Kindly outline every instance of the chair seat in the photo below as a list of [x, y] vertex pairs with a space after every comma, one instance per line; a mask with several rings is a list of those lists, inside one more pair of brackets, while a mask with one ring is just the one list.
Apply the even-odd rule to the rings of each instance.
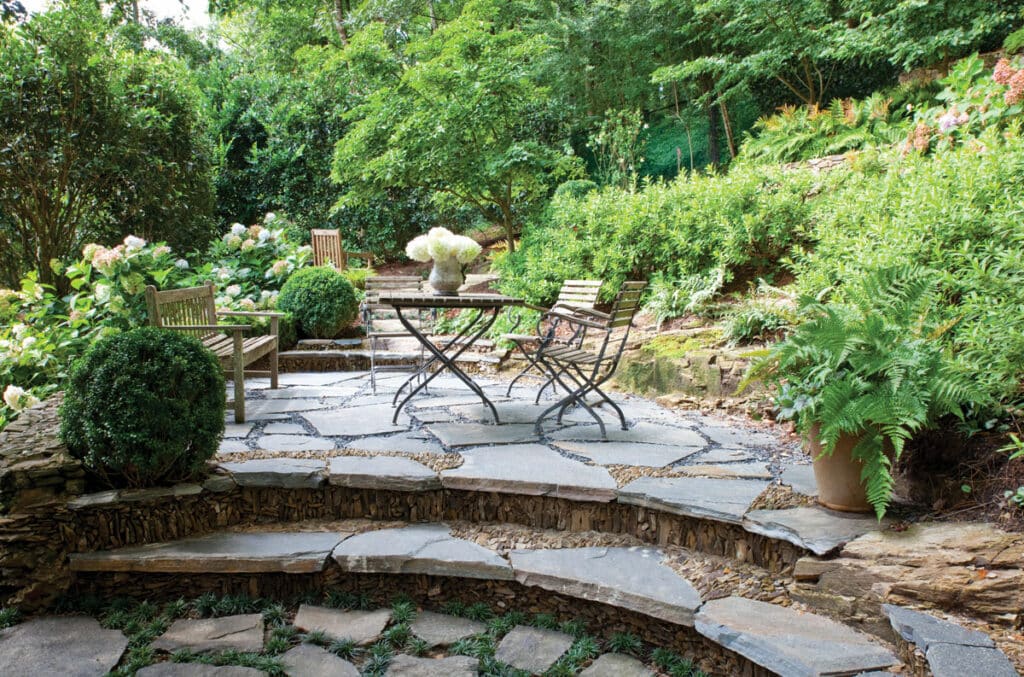
[[[243, 365], [247, 365], [272, 352], [277, 348], [277, 337], [272, 335], [263, 335], [243, 339], [242, 346], [242, 356]], [[203, 344], [213, 352], [223, 364], [231, 365], [234, 354], [234, 343], [231, 337], [215, 334], [206, 337], [202, 340]]]
[[597, 354], [567, 346], [556, 346], [543, 352], [545, 358], [561, 362], [576, 364], [593, 364], [599, 361]]

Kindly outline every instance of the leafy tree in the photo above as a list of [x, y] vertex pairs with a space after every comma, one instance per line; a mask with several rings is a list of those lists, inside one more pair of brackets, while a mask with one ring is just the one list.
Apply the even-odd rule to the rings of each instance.
[[86, 238], [112, 242], [129, 233], [165, 240], [182, 249], [200, 246], [211, 236], [210, 160], [197, 110], [196, 94], [182, 65], [175, 58], [155, 53], [120, 50], [99, 10], [85, 3], [38, 15], [19, 25], [0, 27], [0, 60], [6, 65], [0, 72], [0, 247], [5, 253], [2, 273], [11, 285], [28, 269], [38, 270], [40, 281], [52, 284], [59, 281], [49, 262], [69, 255]]
[[408, 47], [409, 62], [386, 56], [392, 53], [381, 26], [367, 26], [352, 40], [352, 67], [373, 68], [379, 84], [347, 117], [354, 124], [337, 145], [334, 161], [334, 179], [351, 185], [339, 205], [358, 204], [391, 188], [420, 188], [430, 191], [439, 206], [471, 206], [489, 222], [501, 226], [512, 249], [522, 213], [547, 193], [554, 180], [576, 172], [579, 162], [559, 149], [560, 118], [550, 91], [539, 81], [537, 63], [543, 60], [551, 47], [544, 35], [529, 35], [518, 29], [520, 6], [493, 0], [475, 0], [467, 4], [460, 16]]

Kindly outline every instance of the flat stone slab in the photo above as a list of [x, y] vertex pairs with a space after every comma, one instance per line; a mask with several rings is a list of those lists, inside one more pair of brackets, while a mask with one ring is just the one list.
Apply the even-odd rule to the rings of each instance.
[[324, 451], [334, 449], [336, 445], [332, 441], [314, 436], [287, 434], [273, 434], [260, 436], [256, 443], [256, 448], [271, 451], [289, 452], [302, 451]]
[[255, 668], [238, 666], [217, 666], [200, 663], [182, 663], [164, 662], [148, 666], [139, 670], [135, 673], [137, 677], [265, 677], [266, 673]]
[[686, 465], [678, 467], [678, 471], [689, 476], [735, 479], [772, 479], [772, 475], [766, 463], [760, 462], [747, 462], [743, 463], [713, 464], [702, 464]]
[[612, 653], [599, 656], [591, 665], [579, 673], [579, 677], [654, 677], [655, 673], [648, 668], [640, 661], [635, 658], [621, 654]]
[[524, 585], [538, 587], [575, 597], [600, 602], [692, 628], [695, 613], [701, 603], [700, 595], [689, 582], [661, 563], [664, 555], [660, 550], [643, 547], [590, 547], [546, 550], [515, 550], [510, 555], [516, 580]]
[[305, 429], [302, 425], [295, 423], [269, 423], [263, 429], [263, 435], [302, 435], [306, 433]]
[[259, 652], [263, 649], [264, 629], [262, 614], [245, 614], [217, 618], [197, 619], [179, 619], [174, 621], [168, 630], [151, 644], [154, 649], [172, 652], [184, 649], [196, 652], [234, 650], [245, 652]]
[[360, 677], [360, 672], [353, 664], [322, 648], [308, 643], [303, 643], [289, 650], [280, 657], [286, 674], [290, 677]]
[[313, 459], [285, 458], [274, 458], [222, 463], [219, 466], [232, 474], [234, 480], [239, 486], [248, 487], [310, 488], [319, 488], [326, 480], [324, 473], [327, 466], [325, 461]]
[[225, 424], [224, 438], [244, 438], [250, 434], [255, 425], [255, 421], [249, 421], [242, 423], [235, 423], [233, 421]]
[[67, 617], [41, 617], [0, 631], [0, 672], [13, 677], [59, 675], [63, 677], [99, 677], [111, 671], [119, 661], [128, 644], [128, 638], [119, 630], [103, 629], [97, 620], [86, 617], [71, 616]]
[[390, 620], [391, 612], [387, 608], [371, 611], [346, 611], [303, 604], [299, 608], [293, 625], [301, 630], [306, 632], [318, 630], [337, 640], [349, 639], [359, 645], [368, 645], [377, 640]]
[[743, 528], [750, 532], [789, 542], [812, 551], [817, 555], [824, 555], [867, 533], [879, 530], [881, 526], [873, 515], [838, 512], [815, 506], [801, 506], [779, 510], [758, 510], [747, 513], [743, 520]]
[[339, 486], [402, 491], [427, 491], [441, 488], [441, 482], [437, 472], [409, 458], [389, 456], [343, 456], [331, 458], [329, 467], [328, 480], [330, 484]]
[[263, 399], [259, 400], [247, 399], [246, 404], [246, 418], [253, 420], [262, 420], [277, 414], [312, 411], [335, 406], [341, 402], [332, 403], [310, 398], [299, 398], [293, 399], [280, 398], [276, 399]]
[[781, 446], [780, 441], [770, 434], [751, 430], [735, 426], [703, 425], [700, 430], [717, 445], [727, 448], [767, 448]]
[[357, 383], [327, 386], [292, 386], [275, 390], [268, 389], [263, 391], [264, 398], [269, 399], [317, 399], [326, 397], [333, 398], [339, 398], [348, 397], [358, 392], [361, 386]]
[[249, 451], [249, 448], [247, 444], [239, 439], [225, 439], [220, 442], [217, 454], [227, 455]]
[[526, 670], [533, 674], [542, 674], [548, 669], [571, 647], [573, 640], [571, 636], [560, 632], [520, 625], [512, 629], [502, 640], [498, 646], [495, 655], [496, 660], [510, 665], [520, 670]]
[[790, 486], [794, 492], [804, 495], [813, 497], [818, 495], [818, 489], [813, 470], [813, 466], [804, 464], [798, 465], [794, 464], [784, 466], [781, 475], [782, 484]]
[[447, 525], [429, 524], [365, 532], [345, 540], [333, 551], [333, 556], [344, 571], [367, 573], [409, 573], [470, 578], [513, 580], [512, 569], [508, 562], [492, 551], [475, 543], [452, 536]]
[[346, 381], [363, 376], [367, 372], [348, 372], [344, 373], [334, 372], [291, 372], [279, 374], [279, 385], [286, 386], [326, 386]]
[[[692, 429], [645, 422], [638, 422], [626, 431], [620, 429], [617, 417], [612, 418], [605, 416], [605, 422], [608, 442], [628, 442], [667, 445], [699, 451], [707, 446], [707, 441]], [[587, 424], [557, 429], [547, 434], [550, 440], [584, 441], [603, 441], [599, 426]]]
[[479, 661], [475, 658], [467, 656], [454, 656], [442, 658], [425, 658], [415, 657], [404, 654], [398, 654], [392, 659], [385, 675], [392, 677], [476, 677], [478, 673]]
[[526, 444], [491, 448], [479, 447], [461, 451], [464, 461], [462, 466], [441, 472], [443, 486], [452, 489], [560, 497], [571, 500], [607, 502], [615, 498], [616, 483], [605, 468], [585, 464], [565, 457], [544, 445]]
[[485, 632], [487, 628], [487, 624], [470, 619], [425, 611], [420, 611], [410, 626], [413, 634], [426, 642], [431, 646], [446, 646], [464, 638]]
[[114, 550], [72, 554], [70, 566], [73, 571], [129, 571], [159, 573], [262, 573], [268, 572], [309, 573], [322, 571], [333, 549], [350, 534], [345, 533], [289, 532], [270, 532], [266, 533], [216, 533], [173, 542], [127, 547]]
[[934, 644], [941, 643], [980, 647], [995, 647], [994, 642], [985, 634], [919, 611], [894, 605], [883, 604], [882, 609], [887, 615], [893, 628], [897, 632], [907, 641], [916, 645], [924, 652]]
[[364, 437], [355, 439], [345, 444], [345, 448], [354, 450], [370, 452], [395, 452], [409, 454], [441, 454], [445, 453], [444, 449], [441, 444], [431, 438], [423, 438], [419, 432], [406, 431], [396, 435], [373, 437]]
[[[531, 401], [519, 401], [494, 402], [502, 424], [534, 424], [539, 416], [549, 407], [550, 403], [535, 404]], [[493, 423], [493, 417], [489, 408], [478, 399], [473, 403], [450, 407], [451, 413], [471, 421], [486, 423]], [[593, 418], [583, 410], [575, 409], [566, 413], [562, 420], [592, 422]]]
[[617, 465], [663, 467], [683, 459], [699, 451], [699, 449], [669, 445], [623, 442], [586, 442], [560, 441], [553, 443], [556, 447], [573, 454], [585, 457], [601, 465]]
[[693, 460], [696, 463], [713, 464], [743, 462], [747, 462], [755, 460], [753, 453], [747, 450], [718, 448], [709, 450]]
[[707, 602], [696, 615], [695, 629], [703, 636], [771, 671], [789, 677], [814, 677], [828, 675], [849, 675], [887, 667], [897, 663], [897, 659], [887, 650], [859, 632], [825, 617], [763, 602], [737, 597], [728, 597]]
[[1006, 656], [999, 649], [991, 648], [938, 643], [931, 646], [925, 654], [926, 659], [934, 677], [963, 677], [967, 675], [983, 675], [987, 677], [1019, 677], [1019, 674]]
[[514, 444], [534, 441], [538, 439], [533, 424], [503, 424], [499, 425], [475, 423], [433, 423], [426, 428], [434, 435], [447, 447], [462, 447], [492, 444], [493, 445]]
[[704, 478], [646, 478], [638, 478], [618, 491], [618, 502], [663, 510], [674, 514], [739, 524], [752, 502], [768, 487], [768, 482], [758, 480]]
[[374, 404], [363, 406], [355, 406], [337, 410], [314, 412], [303, 415], [316, 429], [323, 436], [357, 437], [403, 431], [408, 428], [409, 418], [404, 412], [400, 413], [397, 425], [392, 423], [394, 408], [389, 404]]

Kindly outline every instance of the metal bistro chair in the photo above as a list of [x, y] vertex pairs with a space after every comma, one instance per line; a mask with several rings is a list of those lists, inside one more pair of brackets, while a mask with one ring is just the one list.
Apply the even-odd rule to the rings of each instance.
[[543, 340], [534, 357], [568, 394], [541, 414], [536, 421], [536, 431], [540, 433], [543, 420], [556, 411], [559, 425], [566, 410], [574, 404], [581, 406], [598, 422], [603, 438], [607, 440], [607, 432], [603, 421], [585, 399], [593, 392], [615, 410], [619, 417], [623, 430], [628, 428], [623, 411], [599, 388], [614, 374], [626, 345], [633, 319], [639, 308], [642, 293], [647, 283], [640, 281], [627, 281], [622, 284], [611, 310], [608, 314], [592, 310], [576, 309], [571, 314], [560, 310], [554, 310], [547, 314], [552, 318], [588, 329], [592, 338], [597, 337], [596, 350], [557, 344], [549, 340]]
[[313, 261], [315, 266], [330, 265], [339, 271], [347, 269], [350, 258], [362, 259], [366, 267], [370, 267], [372, 263], [372, 254], [365, 252], [348, 252], [343, 247], [339, 229], [311, 229], [311, 241], [313, 252]]
[[525, 307], [543, 313], [537, 322], [534, 334], [513, 333], [518, 324], [513, 328], [513, 332], [500, 336], [504, 340], [512, 342], [527, 361], [527, 365], [512, 379], [505, 396], [510, 396], [513, 387], [520, 379], [534, 371], [538, 372], [538, 377], [546, 379], [537, 392], [536, 402], [539, 402], [541, 395], [546, 387], [555, 383], [554, 377], [546, 372], [534, 356], [538, 346], [550, 332], [550, 342], [579, 348], [586, 335], [586, 327], [578, 324], [572, 327], [569, 335], [557, 336], [557, 326], [561, 323], [558, 317], [547, 315], [554, 310], [565, 311], [571, 313], [575, 310], [593, 310], [602, 284], [601, 280], [565, 280], [553, 306], [548, 308], [526, 303]]
[[[381, 341], [398, 338], [416, 338], [402, 327], [391, 306], [379, 302], [380, 294], [387, 292], [404, 292], [419, 293], [422, 289], [422, 279], [417, 276], [373, 276], [367, 278], [364, 301], [361, 305], [361, 316], [370, 344], [370, 375], [372, 392], [376, 395], [376, 376], [378, 372], [405, 369], [398, 366], [381, 366], [377, 364], [377, 354]], [[425, 347], [420, 346], [420, 359], [417, 368], [422, 368], [426, 361]], [[421, 325], [427, 322], [422, 314], [420, 318]], [[430, 318], [436, 316], [431, 312]]]

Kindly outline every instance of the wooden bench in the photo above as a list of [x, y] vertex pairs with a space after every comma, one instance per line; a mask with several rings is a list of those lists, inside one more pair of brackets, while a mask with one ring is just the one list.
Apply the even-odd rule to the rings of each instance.
[[346, 251], [342, 246], [340, 231], [336, 229], [311, 229], [311, 241], [313, 252], [314, 266], [330, 265], [339, 271], [347, 269], [349, 259], [363, 259], [365, 267], [372, 267], [373, 257], [371, 253]]
[[[215, 306], [215, 286], [211, 283], [204, 286], [160, 291], [150, 284], [145, 291], [150, 325], [187, 333], [200, 339], [217, 357], [225, 371], [233, 379], [235, 422], [240, 423], [245, 421], [244, 376], [269, 376], [272, 390], [278, 388], [278, 343], [279, 319], [284, 313], [268, 312], [218, 311]], [[251, 329], [251, 325], [217, 325], [218, 317], [270, 317], [272, 334], [245, 338], [242, 334]], [[247, 370], [246, 367], [265, 356], [269, 356], [269, 370]]]

